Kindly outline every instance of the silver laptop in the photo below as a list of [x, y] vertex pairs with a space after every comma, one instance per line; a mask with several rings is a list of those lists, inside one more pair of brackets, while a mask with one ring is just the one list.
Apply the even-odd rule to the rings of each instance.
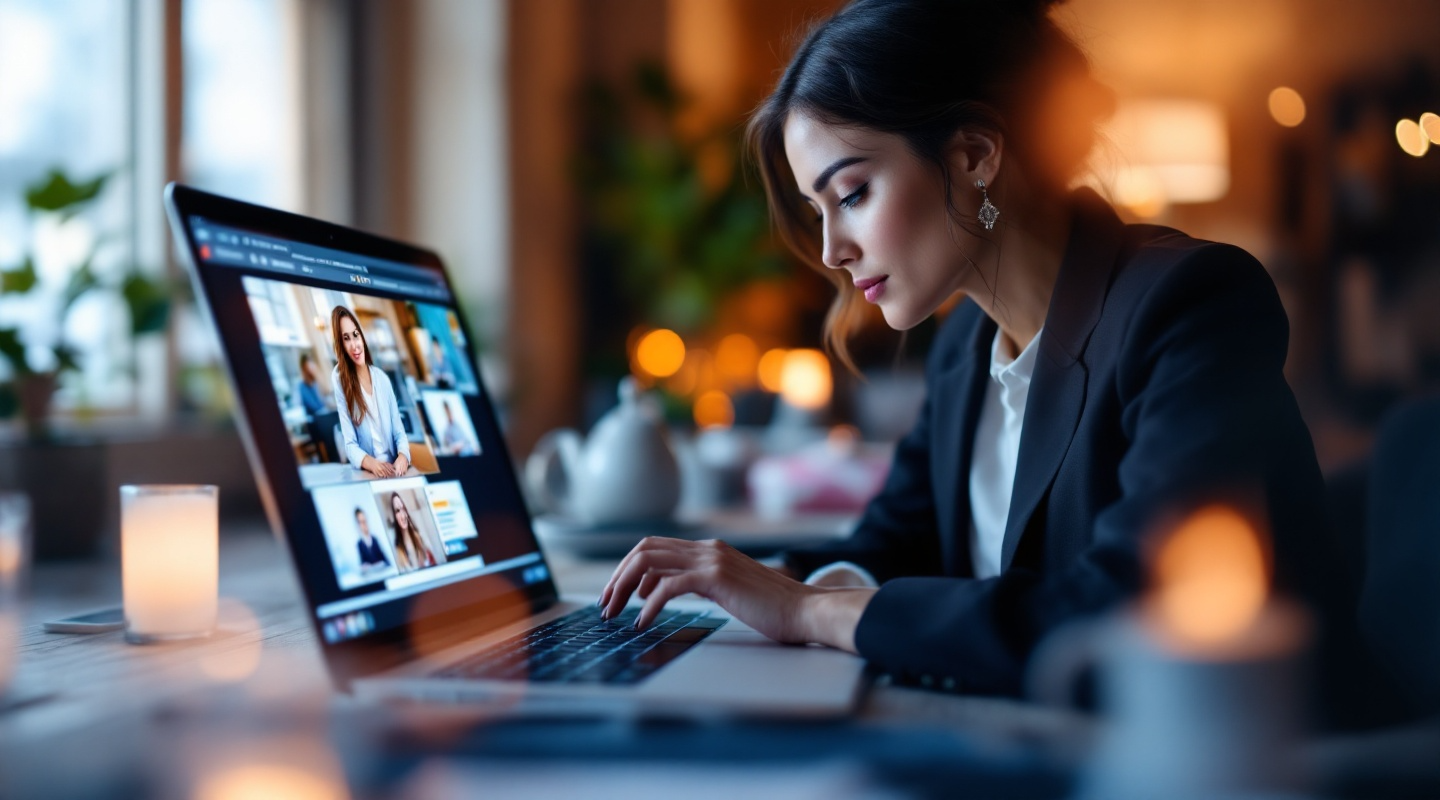
[[863, 661], [835, 650], [774, 644], [704, 601], [672, 603], [651, 628], [636, 631], [626, 618], [601, 620], [593, 598], [562, 599], [534, 533], [495, 411], [475, 364], [474, 341], [438, 256], [408, 244], [171, 184], [165, 200], [170, 222], [200, 299], [218, 333], [237, 399], [241, 432], [272, 526], [286, 542], [331, 674], [338, 687], [364, 697], [479, 703], [515, 713], [655, 713], [667, 715], [843, 715], [852, 709], [863, 686]]

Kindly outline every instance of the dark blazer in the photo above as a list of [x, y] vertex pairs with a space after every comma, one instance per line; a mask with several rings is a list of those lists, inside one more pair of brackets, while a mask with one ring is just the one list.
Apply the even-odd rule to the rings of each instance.
[[1229, 501], [1269, 525], [1280, 590], [1307, 598], [1323, 593], [1334, 561], [1322, 517], [1323, 487], [1311, 439], [1283, 374], [1289, 325], [1272, 281], [1258, 261], [1237, 247], [1197, 240], [1159, 225], [1125, 225], [1099, 196], [1086, 190], [1076, 194], [1072, 230], [1043, 329], [1025, 415], [999, 577], [974, 580], [967, 545], [972, 520], [967, 488], [974, 434], [985, 390], [995, 324], [968, 299], [945, 320], [927, 361], [927, 398], [915, 428], [900, 442], [886, 484], [848, 540], [786, 553], [787, 564], [802, 575], [831, 561], [850, 560], [870, 570], [882, 585], [860, 620], [855, 640], [860, 654], [898, 680], [986, 693], [1018, 693], [1027, 657], [1042, 636], [1065, 623], [1112, 607], [1140, 591], [1146, 578], [1141, 539], [1159, 523], [1207, 501]]

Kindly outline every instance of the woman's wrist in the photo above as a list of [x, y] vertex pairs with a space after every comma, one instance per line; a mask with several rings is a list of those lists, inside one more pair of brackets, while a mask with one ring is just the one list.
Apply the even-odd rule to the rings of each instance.
[[855, 634], [860, 618], [877, 590], [872, 588], [813, 588], [802, 599], [802, 617], [807, 640], [856, 654]]

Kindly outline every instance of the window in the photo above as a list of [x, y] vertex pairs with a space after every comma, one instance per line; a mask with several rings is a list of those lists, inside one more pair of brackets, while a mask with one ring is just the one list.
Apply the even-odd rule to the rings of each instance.
[[[82, 0], [0, 0], [0, 269], [16, 269], [27, 256], [33, 256], [38, 282], [29, 292], [0, 296], [0, 319], [19, 330], [29, 364], [38, 371], [55, 368], [54, 347], [64, 342], [79, 351], [82, 371], [67, 378], [56, 401], [62, 406], [109, 409], [131, 405], [134, 393], [126, 307], [113, 293], [89, 292], [67, 305], [63, 299], [72, 274], [93, 254], [92, 270], [101, 283], [116, 283], [135, 261], [127, 196], [133, 150], [130, 97], [131, 4]], [[78, 181], [109, 173], [113, 176], [87, 213], [63, 222], [54, 215], [32, 215], [25, 206], [25, 188], [44, 179], [53, 168]], [[0, 380], [9, 379], [12, 366], [0, 358]]]

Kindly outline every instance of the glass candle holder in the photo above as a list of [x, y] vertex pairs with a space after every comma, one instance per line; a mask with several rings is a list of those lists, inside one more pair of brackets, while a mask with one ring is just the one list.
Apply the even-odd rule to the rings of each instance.
[[13, 675], [18, 656], [18, 637], [22, 619], [20, 604], [21, 600], [21, 585], [28, 561], [30, 514], [29, 500], [25, 495], [0, 493], [0, 696], [3, 696]]
[[216, 624], [218, 601], [218, 487], [210, 485], [126, 485], [121, 487], [121, 535], [123, 600], [126, 622], [126, 640], [137, 644], [209, 636]]

